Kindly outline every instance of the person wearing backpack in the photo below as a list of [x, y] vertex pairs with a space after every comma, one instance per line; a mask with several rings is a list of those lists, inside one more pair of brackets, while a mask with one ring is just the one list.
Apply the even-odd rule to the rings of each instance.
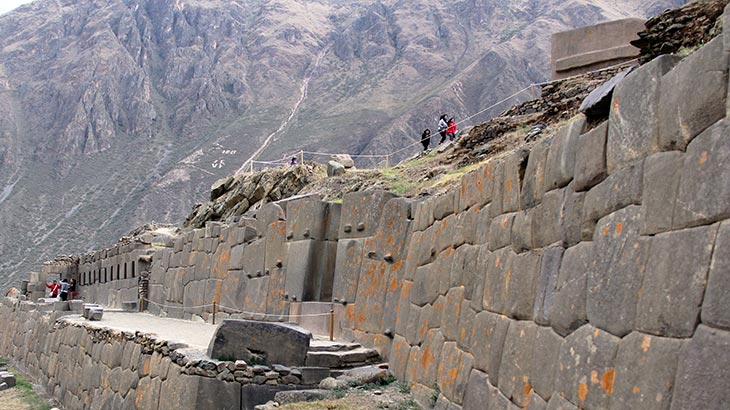
[[441, 138], [439, 144], [442, 144], [446, 139], [447, 134], [446, 136], [448, 125], [447, 120], [447, 116], [448, 115], [444, 114], [440, 117], [438, 124], [438, 130], [440, 134]]

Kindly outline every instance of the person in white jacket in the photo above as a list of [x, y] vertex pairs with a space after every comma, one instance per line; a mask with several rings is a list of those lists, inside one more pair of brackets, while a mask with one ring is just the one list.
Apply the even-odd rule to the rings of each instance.
[[441, 138], [439, 144], [443, 143], [446, 139], [447, 135], [446, 132], [448, 128], [447, 117], [448, 119], [447, 114], [443, 114], [440, 118], [438, 124], [438, 130], [440, 134]]

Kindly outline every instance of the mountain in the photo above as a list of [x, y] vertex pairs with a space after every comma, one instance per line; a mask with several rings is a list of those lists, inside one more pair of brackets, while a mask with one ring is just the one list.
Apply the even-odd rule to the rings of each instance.
[[[464, 119], [533, 82], [545, 80], [549, 72], [549, 41], [551, 33], [628, 16], [649, 16], [686, 2], [681, 0], [506, 0], [387, 0], [383, 1], [223, 0], [37, 0], [0, 17], [0, 281], [0, 288], [8, 287], [57, 254], [78, 253], [112, 243], [132, 228], [146, 222], [180, 222], [195, 203], [203, 200], [216, 179], [234, 173], [253, 157], [259, 160], [281, 158], [299, 150], [381, 155], [409, 145], [443, 111]], [[471, 119], [475, 124], [508, 107], [499, 106]], [[322, 161], [327, 157], [307, 156]]]

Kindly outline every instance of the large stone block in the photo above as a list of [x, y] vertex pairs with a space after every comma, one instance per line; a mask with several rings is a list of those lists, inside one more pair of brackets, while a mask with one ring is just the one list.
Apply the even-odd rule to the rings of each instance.
[[615, 410], [628, 409], [664, 410], [669, 409], [680, 350], [683, 345], [681, 340], [657, 337], [635, 332], [621, 339], [615, 362], [616, 366], [615, 387], [610, 403], [610, 408]]
[[[310, 240], [325, 240], [328, 225], [329, 207], [327, 202], [316, 200], [309, 198], [304, 198], [292, 201], [287, 204], [286, 227], [287, 239], [291, 241]], [[333, 222], [339, 223], [338, 220]]]
[[584, 201], [583, 209], [582, 240], [592, 240], [596, 222], [603, 217], [615, 211], [630, 205], [641, 205], [643, 178], [643, 160], [619, 171], [611, 175], [602, 182], [587, 192]]
[[439, 330], [433, 329], [428, 332], [420, 351], [416, 356], [417, 360], [415, 361], [414, 366], [417, 370], [416, 375], [416, 380], [426, 386], [433, 386], [438, 381], [438, 367], [439, 361], [443, 347], [446, 341]]
[[564, 201], [562, 206], [560, 228], [562, 242], [565, 247], [570, 247], [578, 244], [582, 239], [582, 232], [583, 210], [586, 192], [575, 193], [570, 185], [565, 190]]
[[455, 341], [459, 339], [459, 328], [458, 319], [461, 314], [462, 305], [464, 298], [464, 287], [456, 287], [451, 289], [450, 289], [446, 295], [446, 300], [444, 306], [444, 311], [441, 318], [440, 328], [446, 340]]
[[497, 217], [492, 220], [489, 232], [489, 240], [488, 242], [490, 250], [494, 250], [508, 246], [511, 242], [511, 235], [513, 222], [515, 217], [515, 212]]
[[340, 221], [339, 234], [339, 239], [358, 238], [368, 237], [374, 235], [384, 209], [386, 203], [397, 195], [384, 191], [350, 192], [344, 196]]
[[225, 319], [217, 328], [215, 334], [208, 347], [208, 356], [214, 359], [237, 360], [251, 360], [251, 353], [264, 354], [268, 363], [273, 364], [281, 364], [287, 366], [301, 366], [305, 364], [306, 356], [312, 336], [310, 332], [293, 323], [280, 323]]
[[225, 382], [217, 379], [200, 377], [199, 379], [196, 400], [196, 409], [232, 409], [241, 408], [241, 385], [236, 382]]
[[469, 379], [464, 397], [462, 410], [483, 410], [487, 408], [490, 396], [490, 388], [488, 376], [487, 374], [477, 370], [472, 370], [469, 376]]
[[590, 323], [615, 335], [621, 337], [633, 331], [636, 315], [636, 308], [642, 289], [645, 267], [649, 252], [650, 239], [639, 237], [641, 208], [637, 206], [630, 206], [605, 217], [599, 221], [594, 237], [594, 263], [588, 274], [587, 287], [586, 312]]
[[491, 173], [493, 176], [494, 185], [492, 191], [492, 200], [490, 203], [490, 217], [496, 217], [504, 213], [503, 209], [504, 195], [504, 180], [505, 170], [504, 172], [505, 165], [504, 160], [500, 158], [500, 159], [493, 161], [494, 163]]
[[529, 211], [516, 212], [512, 225], [511, 240], [513, 250], [517, 253], [521, 253], [530, 250], [534, 248], [533, 231], [533, 219], [532, 221], [533, 212]]
[[543, 197], [542, 203], [534, 208], [532, 217], [534, 246], [537, 248], [545, 247], [555, 243], [561, 241], [561, 213], [566, 190], [560, 189], [545, 193]]
[[711, 262], [709, 275], [701, 313], [702, 322], [711, 326], [726, 329], [730, 329], [730, 222], [724, 222], [721, 226], [715, 244], [715, 248], [713, 252], [713, 258]]
[[661, 336], [678, 337], [691, 337], [698, 322], [714, 243], [720, 224], [718, 224], [657, 235], [652, 239], [650, 255], [647, 264], [641, 295], [638, 303], [636, 325], [637, 330]]
[[[478, 265], [480, 247], [472, 245], [463, 245], [455, 250], [450, 273], [450, 287], [464, 286], [464, 299], [473, 300], [476, 294], [476, 290], [480, 281], [483, 283], [484, 280], [483, 271]], [[481, 298], [480, 294], [477, 298]]]
[[550, 325], [549, 319], [558, 285], [558, 277], [563, 255], [565, 249], [561, 246], [553, 246], [544, 249], [537, 278], [537, 285], [533, 315], [533, 319], [537, 324], [544, 325]]
[[486, 260], [486, 279], [484, 285], [483, 305], [485, 309], [494, 312], [505, 314], [507, 310], [507, 304], [511, 272], [511, 260], [516, 256], [511, 248], [503, 248], [491, 254], [488, 260]]
[[730, 333], [700, 325], [692, 339], [682, 351], [675, 381], [674, 393], [672, 397], [671, 410], [677, 410], [695, 408], [699, 409], [716, 410], [726, 409], [730, 399], [730, 391], [727, 387], [730, 382], [730, 357], [727, 353], [730, 349]]
[[454, 213], [454, 191], [450, 190], [436, 198], [433, 207], [433, 215], [435, 220], [437, 221], [441, 220]]
[[533, 371], [533, 354], [537, 327], [532, 321], [513, 321], [509, 327], [504, 345], [499, 371], [498, 387], [505, 396], [511, 397], [514, 402], [520, 406], [525, 406], [532, 388], [530, 384]]
[[525, 149], [520, 149], [506, 157], [504, 161], [504, 179], [502, 183], [503, 194], [502, 213], [513, 212], [520, 210], [520, 201], [522, 180], [522, 176], [527, 166], [529, 150]]
[[641, 234], [646, 235], [651, 235], [667, 231], [672, 229], [673, 215], [685, 155], [678, 151], [656, 153], [645, 160], [643, 181], [642, 220]]
[[272, 222], [286, 220], [285, 212], [281, 206], [275, 203], [266, 203], [262, 208], [257, 211], [255, 217], [256, 219], [255, 224], [256, 230], [260, 238], [266, 233], [269, 226]]
[[438, 364], [438, 374], [437, 383], [440, 391], [449, 401], [454, 401], [454, 391], [457, 379], [461, 353], [457, 346], [456, 342], [446, 342], [443, 347], [440, 360]]
[[576, 191], [584, 191], [589, 189], [594, 186], [605, 178], [607, 174], [606, 163], [606, 141], [608, 129], [608, 122], [603, 122], [602, 124], [590, 131], [580, 136], [577, 141], [575, 169], [575, 178], [573, 186]]
[[259, 276], [264, 274], [264, 268], [266, 249], [266, 240], [265, 239], [260, 239], [245, 246], [243, 254], [243, 271], [252, 276]]
[[620, 339], [589, 325], [585, 325], [566, 338], [562, 344], [560, 350], [557, 375], [555, 383], [555, 392], [584, 408], [608, 408], [610, 398], [614, 391], [615, 375], [614, 361]]
[[577, 407], [564, 398], [554, 393], [548, 403], [547, 410], [579, 410]]
[[528, 209], [533, 207], [541, 202], [545, 191], [545, 174], [547, 166], [547, 159], [550, 146], [552, 140], [544, 140], [536, 144], [530, 151], [526, 170], [524, 175], [520, 200], [522, 209]]
[[436, 299], [440, 292], [440, 283], [439, 276], [443, 275], [437, 268], [436, 264], [432, 263], [418, 268], [416, 272], [416, 276], [413, 285], [410, 290], [409, 294], [409, 298], [411, 302], [418, 306], [423, 306], [427, 304], [432, 304]]
[[662, 55], [634, 71], [618, 84], [614, 91], [612, 108], [609, 117], [609, 125], [606, 151], [606, 160], [608, 173], [612, 174], [616, 171], [659, 150], [658, 139], [659, 121], [658, 116], [661, 80], [663, 76], [682, 59], [678, 56]]
[[534, 349], [532, 359], [532, 369], [529, 381], [532, 389], [543, 398], [548, 399], [553, 393], [560, 349], [563, 339], [549, 327], [538, 327], [535, 334], [534, 345]]
[[729, 120], [723, 120], [700, 135], [688, 147], [682, 172], [674, 213], [673, 226], [679, 228], [701, 225], [730, 218], [730, 152], [730, 124]]
[[554, 299], [551, 309], [547, 311], [549, 323], [558, 334], [566, 336], [587, 322], [586, 307], [587, 276], [594, 259], [593, 244], [588, 242], [583, 242], [573, 247], [569, 248], [564, 252], [558, 276]]
[[323, 291], [332, 292], [332, 280], [327, 273], [334, 272], [335, 267], [336, 249], [336, 242], [307, 240], [288, 243], [287, 275], [285, 284], [286, 294], [292, 298], [296, 296], [298, 301], [318, 301]]
[[722, 38], [718, 37], [686, 58], [662, 78], [660, 87], [659, 124], [659, 147], [665, 150], [684, 149], [693, 139], [708, 127], [724, 117], [728, 83], [728, 56], [723, 47]]
[[532, 315], [536, 296], [537, 282], [540, 266], [540, 254], [534, 251], [513, 256], [510, 260], [510, 265], [505, 284], [506, 296], [505, 307], [507, 315], [513, 318], [523, 320], [532, 319]]
[[490, 375], [492, 382], [496, 384], [499, 380], [501, 359], [505, 341], [511, 321], [507, 317], [489, 312], [485, 311], [477, 314], [474, 321], [471, 340], [472, 345], [470, 350], [474, 358], [474, 367]]
[[345, 239], [338, 241], [333, 290], [333, 297], [341, 301], [353, 302], [357, 293], [359, 275], [363, 258], [363, 253], [364, 239]]
[[472, 345], [471, 339], [476, 313], [471, 307], [471, 301], [467, 300], [463, 300], [461, 308], [460, 315], [458, 322], [458, 327], [457, 342], [461, 350], [469, 353]]
[[576, 142], [585, 127], [585, 117], [581, 115], [559, 130], [553, 139], [547, 158], [547, 167], [545, 175], [545, 185], [546, 191], [566, 186], [573, 179], [577, 146]]

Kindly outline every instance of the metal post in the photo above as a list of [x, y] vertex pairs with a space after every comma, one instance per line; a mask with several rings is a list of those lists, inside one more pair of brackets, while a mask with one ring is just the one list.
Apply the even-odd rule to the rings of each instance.
[[254, 165], [253, 161], [251, 161], [250, 166], [250, 173], [254, 173]]
[[213, 304], [212, 317], [212, 324], [214, 324], [215, 326], [216, 320], [216, 316], [217, 304], [214, 300]]
[[330, 312], [329, 311], [330, 315], [330, 341], [333, 341], [334, 337], [334, 312], [333, 305], [331, 305]]
[[299, 163], [302, 164], [304, 163], [304, 154], [303, 150], [300, 150], [300, 159]]
[[390, 161], [389, 159], [390, 155], [388, 155], [390, 154], [386, 155], [385, 160], [385, 168], [389, 168], [390, 167], [389, 163], [390, 165]]

